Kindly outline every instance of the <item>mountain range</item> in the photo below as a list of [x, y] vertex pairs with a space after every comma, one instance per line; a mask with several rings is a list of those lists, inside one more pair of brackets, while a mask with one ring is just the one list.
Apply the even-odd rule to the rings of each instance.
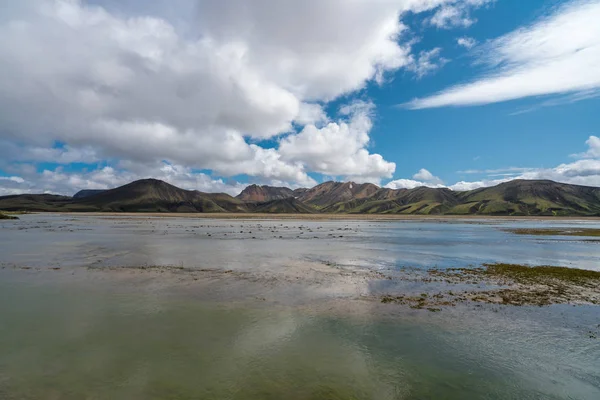
[[250, 185], [235, 197], [222, 193], [207, 193], [193, 190], [185, 190], [156, 179], [143, 179], [111, 190], [82, 190], [72, 197], [47, 194], [25, 194], [0, 197], [0, 210], [13, 211], [116, 212], [253, 213], [318, 213], [451, 215], [580, 216], [600, 216], [600, 188], [565, 184], [544, 180], [513, 180], [496, 186], [461, 192], [443, 188], [420, 187], [412, 189], [388, 189], [369, 183], [358, 184], [353, 182], [326, 182], [311, 188], [292, 189], [285, 187]]

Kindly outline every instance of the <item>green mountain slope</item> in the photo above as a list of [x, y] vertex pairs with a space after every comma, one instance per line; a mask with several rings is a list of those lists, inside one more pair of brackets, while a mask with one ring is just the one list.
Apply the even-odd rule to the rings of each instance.
[[413, 189], [401, 189], [399, 190], [383, 189], [378, 190], [369, 197], [336, 203], [322, 209], [323, 212], [339, 213], [367, 213], [406, 214], [442, 214], [446, 212], [458, 203], [456, 193], [448, 189], [437, 189], [425, 187], [420, 187]]
[[279, 199], [266, 202], [249, 204], [248, 206], [251, 212], [262, 213], [291, 213], [308, 214], [317, 212], [317, 210], [312, 207], [293, 198], [287, 198], [285, 199]]
[[519, 215], [562, 216], [600, 216], [600, 188], [563, 184], [550, 181], [517, 180], [486, 188], [463, 192], [457, 192], [444, 188], [387, 189], [371, 184], [328, 182], [313, 187], [293, 190], [287, 188], [251, 185], [236, 198], [224, 193], [205, 193], [197, 191], [184, 190], [159, 180], [147, 179], [138, 181], [113, 189], [90, 194], [79, 198], [43, 194], [39, 195], [26, 194], [0, 197], [0, 210], [15, 211], [66, 211], [189, 212], [323, 213], [398, 214], [433, 215]]
[[243, 190], [236, 198], [246, 202], [265, 202], [273, 200], [286, 199], [286, 198], [295, 197], [294, 191], [286, 187], [275, 187], [264, 185], [250, 185]]
[[36, 212], [57, 211], [71, 203], [71, 198], [66, 196], [62, 196], [47, 194], [24, 194], [22, 195], [12, 195], [0, 197], [0, 210], [9, 211], [32, 211]]
[[369, 183], [361, 184], [357, 184], [353, 182], [337, 182], [329, 181], [316, 186], [301, 193], [297, 198], [300, 201], [319, 208], [327, 207], [336, 203], [358, 199], [369, 198], [379, 190], [378, 186]]
[[458, 208], [451, 209], [450, 213], [486, 214], [515, 215], [600, 215], [600, 188], [563, 184], [546, 180], [539, 181], [521, 180], [515, 180], [492, 187], [459, 193], [458, 198], [461, 204]]
[[78, 199], [87, 197], [101, 193], [105, 191], [106, 190], [85, 189], [87, 190], [82, 190], [73, 195], [73, 199]]
[[171, 212], [224, 212], [229, 211], [234, 212], [247, 211], [244, 203], [226, 194], [208, 194], [196, 191], [190, 191], [179, 188], [162, 181], [153, 179], [146, 179], [133, 182], [115, 189], [109, 190], [90, 196], [74, 200], [74, 205], [91, 207], [95, 207], [100, 211]]

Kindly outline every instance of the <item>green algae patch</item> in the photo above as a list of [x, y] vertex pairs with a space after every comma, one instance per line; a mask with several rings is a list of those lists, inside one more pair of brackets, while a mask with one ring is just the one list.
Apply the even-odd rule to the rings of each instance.
[[0, 212], [0, 220], [17, 220], [20, 218], [11, 215], [7, 215]]
[[566, 282], [581, 285], [596, 284], [600, 283], [600, 271], [596, 271], [573, 268], [552, 266], [535, 266], [533, 267], [524, 265], [499, 263], [497, 264], [484, 264], [485, 269], [483, 270], [484, 274], [494, 276], [509, 278], [521, 283], [531, 283], [535, 284], [544, 283], [548, 283], [548, 281]]
[[505, 231], [520, 235], [527, 235], [550, 236], [572, 236], [595, 237], [600, 237], [600, 229], [588, 228], [517, 228], [515, 229], [505, 229]]
[[[495, 263], [497, 264], [485, 264], [477, 268], [430, 269], [420, 280], [425, 285], [434, 284], [438, 290], [440, 282], [448, 287], [435, 294], [408, 295], [404, 294], [386, 295], [381, 298], [381, 302], [405, 305], [414, 309], [439, 309], [463, 303], [517, 306], [546, 306], [554, 304], [577, 304], [600, 305], [600, 272], [573, 268], [550, 266], [531, 266], [515, 264]], [[454, 288], [460, 286], [460, 291]]]

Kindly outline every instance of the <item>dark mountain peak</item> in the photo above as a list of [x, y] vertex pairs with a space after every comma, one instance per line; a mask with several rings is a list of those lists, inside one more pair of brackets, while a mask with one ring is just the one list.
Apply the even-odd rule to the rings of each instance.
[[344, 183], [332, 181], [328, 181], [317, 185], [312, 188], [309, 188], [309, 190], [314, 191], [321, 191], [330, 190], [336, 187], [338, 187], [342, 185]]
[[145, 211], [154, 212], [159, 211], [182, 212], [200, 212], [247, 211], [243, 203], [225, 194], [208, 194], [197, 191], [185, 190], [158, 179], [142, 179], [130, 183], [123, 186], [90, 196], [74, 200], [78, 207], [97, 208], [103, 211]]
[[136, 180], [131, 182], [131, 184], [144, 184], [142, 183], [154, 184], [167, 183], [163, 181], [155, 178], [144, 178], [142, 179]]
[[539, 188], [544, 187], [574, 187], [594, 189], [599, 189], [596, 187], [588, 186], [562, 183], [551, 180], [540, 180], [517, 179], [501, 183], [493, 187], [505, 188], [508, 187], [517, 187], [528, 188], [535, 187]]
[[[145, 178], [147, 179], [143, 179], [137, 180], [123, 186], [121, 187], [143, 187], [147, 186], [154, 187], [171, 187], [175, 188], [175, 186], [161, 180], [152, 178]], [[184, 189], [179, 189], [182, 190]]]
[[544, 185], [561, 185], [561, 184], [551, 180], [533, 180], [519, 179], [516, 179], [501, 183], [497, 186], [501, 187], [514, 186], [523, 186]]
[[155, 179], [141, 179], [113, 189], [107, 190], [97, 194], [80, 199], [85, 202], [92, 201], [96, 201], [99, 199], [105, 199], [120, 200], [144, 198], [147, 200], [164, 200], [167, 198], [173, 199], [175, 198], [179, 199], [191, 192], [174, 186], [163, 181]]

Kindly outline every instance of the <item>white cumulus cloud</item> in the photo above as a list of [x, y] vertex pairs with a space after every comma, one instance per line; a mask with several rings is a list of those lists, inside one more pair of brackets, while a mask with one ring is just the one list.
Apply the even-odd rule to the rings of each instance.
[[467, 28], [474, 24], [477, 20], [471, 17], [471, 10], [493, 2], [495, 0], [467, 0], [460, 2], [449, 2], [438, 9], [428, 21], [430, 24], [442, 29], [449, 29], [459, 27]]
[[573, 157], [584, 158], [600, 158], [600, 137], [591, 135], [586, 142], [589, 148], [586, 152], [578, 154], [572, 155]]
[[443, 184], [443, 182], [439, 177], [435, 176], [429, 171], [428, 170], [423, 168], [418, 171], [414, 176], [413, 174], [413, 179], [414, 179], [434, 184]]
[[[20, 162], [45, 160], [62, 163], [103, 160], [129, 160], [150, 165], [163, 160], [192, 168], [208, 169], [222, 175], [250, 174], [258, 179], [274, 179], [305, 184], [313, 182], [307, 173], [320, 171], [377, 180], [393, 174], [393, 164], [366, 149], [370, 127], [357, 127], [358, 121], [334, 122], [323, 110], [328, 101], [362, 90], [369, 81], [384, 82], [386, 73], [414, 64], [410, 41], [403, 42], [402, 35], [408, 28], [400, 21], [405, 13], [430, 11], [446, 4], [462, 4], [456, 0], [283, 0], [279, 1], [261, 0], [159, 0], [151, 2], [136, 0], [36, 0], [16, 1], [0, 0], [2, 11], [0, 19], [0, 140], [22, 149]], [[316, 137], [316, 129], [328, 144], [340, 136], [347, 160], [309, 151], [303, 138]], [[419, 56], [420, 74], [433, 70], [435, 52]], [[283, 149], [262, 147], [260, 140], [284, 136]], [[296, 142], [301, 149], [291, 149]]]
[[461, 37], [457, 38], [457, 44], [462, 47], [469, 49], [473, 48], [477, 43], [477, 42], [474, 38], [468, 37]]
[[439, 184], [433, 184], [421, 181], [418, 181], [410, 179], [398, 179], [388, 182], [385, 186], [386, 188], [393, 189], [412, 189], [420, 187], [442, 188], [446, 186]]
[[439, 177], [435, 176], [429, 171], [423, 168], [413, 175], [412, 179], [399, 179], [388, 182], [385, 187], [392, 189], [413, 189], [419, 187], [443, 188], [446, 187], [443, 182]]
[[441, 56], [442, 49], [438, 47], [427, 51], [421, 51], [417, 57], [411, 58], [411, 63], [407, 67], [408, 70], [414, 72], [418, 79], [434, 72], [444, 66], [449, 60]]
[[357, 181], [365, 181], [378, 182], [382, 178], [390, 178], [395, 170], [395, 164], [384, 160], [382, 156], [375, 154], [369, 154], [366, 148], [369, 143], [369, 132], [372, 127], [371, 115], [373, 108], [372, 104], [359, 101], [343, 108], [340, 113], [348, 115], [348, 119], [335, 122], [331, 122], [320, 128], [311, 124], [304, 127], [299, 133], [287, 136], [280, 141], [279, 152], [284, 160], [288, 162], [303, 162], [309, 170], [330, 176], [338, 176]]
[[[401, 20], [409, 13], [435, 12], [448, 5], [471, 8], [485, 4], [479, 0], [234, 0], [224, 1], [202, 0], [0, 0], [0, 169], [7, 174], [22, 168], [24, 182], [2, 181], [22, 185], [23, 190], [59, 191], [64, 194], [88, 186], [109, 186], [148, 174], [126, 169], [136, 165], [164, 177], [156, 166], [164, 163], [185, 169], [177, 176], [200, 185], [228, 185], [228, 177], [245, 174], [258, 182], [278, 182], [306, 186], [316, 183], [311, 172], [375, 182], [392, 177], [396, 165], [370, 150], [374, 108], [359, 110], [352, 99], [371, 82], [385, 85], [386, 75], [404, 67], [424, 76], [444, 63], [439, 48], [412, 55], [411, 41], [403, 36], [409, 29]], [[61, 165], [81, 163], [90, 165], [89, 170], [74, 173], [58, 168], [33, 176], [44, 161]], [[328, 103], [344, 96], [350, 101], [346, 114], [326, 115]], [[206, 178], [191, 171], [210, 170]]]

